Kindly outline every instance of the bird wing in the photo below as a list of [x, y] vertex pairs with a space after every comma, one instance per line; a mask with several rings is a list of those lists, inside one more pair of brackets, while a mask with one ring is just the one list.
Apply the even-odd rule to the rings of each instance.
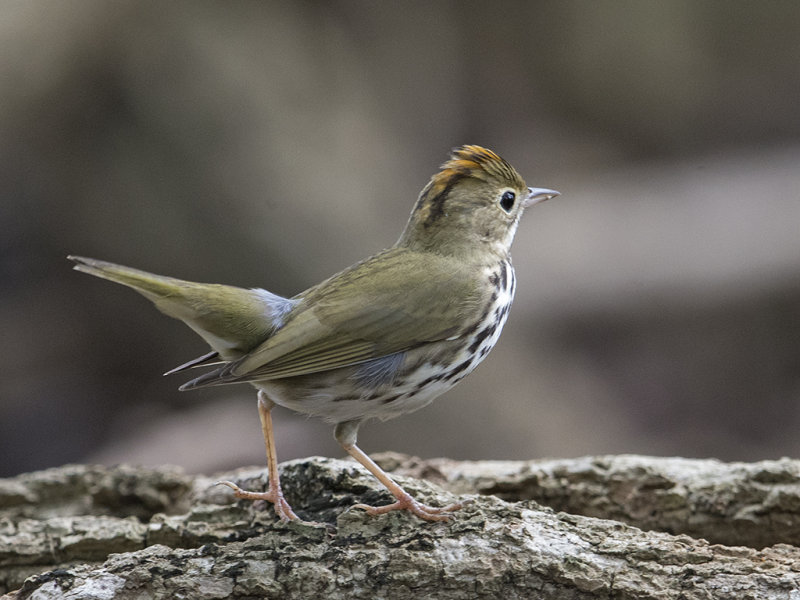
[[334, 276], [304, 293], [283, 327], [247, 355], [186, 384], [181, 389], [246, 381], [277, 379], [320, 372], [355, 364], [411, 349], [425, 343], [446, 339], [456, 335], [477, 320], [486, 302], [486, 287], [479, 285], [482, 275], [447, 258], [427, 256], [425, 261], [415, 260], [410, 250], [395, 247]]

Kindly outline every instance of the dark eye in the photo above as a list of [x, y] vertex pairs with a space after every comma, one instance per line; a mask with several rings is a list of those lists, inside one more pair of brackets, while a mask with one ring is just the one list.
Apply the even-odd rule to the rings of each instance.
[[514, 192], [510, 191], [505, 191], [500, 200], [500, 204], [504, 211], [509, 212], [513, 208], [516, 196]]

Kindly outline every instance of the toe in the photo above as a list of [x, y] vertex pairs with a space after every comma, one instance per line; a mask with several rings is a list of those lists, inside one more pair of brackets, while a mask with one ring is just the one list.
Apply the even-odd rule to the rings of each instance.
[[434, 507], [422, 504], [410, 497], [396, 501], [391, 504], [377, 507], [363, 504], [356, 504], [352, 508], [362, 509], [372, 516], [376, 516], [397, 510], [407, 510], [419, 518], [428, 521], [446, 521], [450, 519], [452, 511], [457, 510], [462, 507], [460, 503], [452, 504], [445, 507]]
[[213, 485], [225, 485], [232, 490], [236, 498], [253, 501], [265, 501], [271, 503], [278, 517], [283, 521], [293, 521], [300, 520], [298, 516], [294, 513], [291, 507], [284, 498], [280, 490], [269, 489], [265, 492], [255, 492], [244, 490], [234, 483], [229, 481], [219, 481]]

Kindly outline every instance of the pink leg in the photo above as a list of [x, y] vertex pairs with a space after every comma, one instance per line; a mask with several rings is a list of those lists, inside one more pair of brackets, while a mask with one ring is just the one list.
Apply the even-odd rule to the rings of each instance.
[[268, 471], [268, 488], [266, 492], [252, 492], [243, 490], [231, 481], [221, 481], [217, 483], [231, 488], [237, 498], [249, 500], [264, 500], [273, 504], [276, 513], [281, 520], [286, 521], [300, 520], [284, 498], [280, 485], [275, 447], [271, 413], [274, 403], [260, 390], [258, 396], [258, 409], [266, 448]]
[[388, 505], [376, 507], [363, 504], [357, 504], [353, 507], [363, 509], [370, 515], [378, 515], [397, 510], [407, 510], [423, 520], [432, 521], [447, 521], [451, 515], [447, 514], [463, 507], [461, 503], [456, 503], [443, 507], [434, 507], [423, 504], [417, 501], [398, 484], [355, 444], [358, 422], [338, 423], [335, 433], [336, 438], [345, 450], [371, 473], [390, 491], [397, 501]]

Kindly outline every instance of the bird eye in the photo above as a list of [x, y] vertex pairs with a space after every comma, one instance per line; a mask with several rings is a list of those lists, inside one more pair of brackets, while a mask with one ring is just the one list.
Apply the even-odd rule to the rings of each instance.
[[511, 191], [505, 191], [502, 196], [500, 200], [500, 205], [505, 212], [510, 212], [514, 205], [516, 197], [515, 193]]

